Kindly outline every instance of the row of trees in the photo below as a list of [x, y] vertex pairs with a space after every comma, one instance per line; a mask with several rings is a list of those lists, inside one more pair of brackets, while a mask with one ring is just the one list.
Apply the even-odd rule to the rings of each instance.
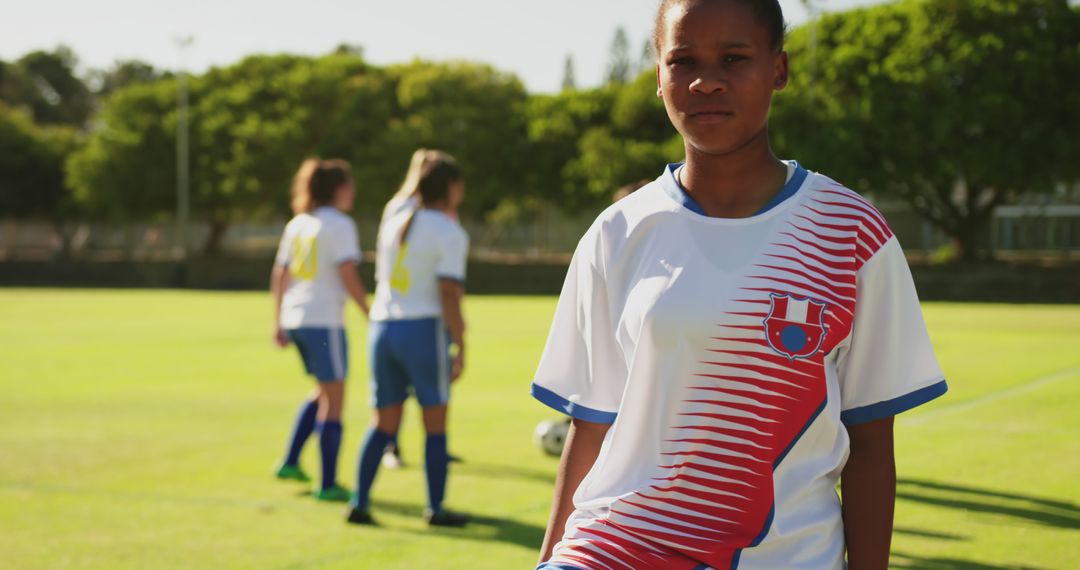
[[[460, 158], [468, 173], [467, 217], [527, 217], [545, 203], [573, 212], [599, 209], [620, 184], [656, 176], [664, 162], [680, 160], [683, 148], [657, 97], [653, 71], [593, 89], [566, 89], [556, 94], [529, 94], [514, 76], [481, 64], [417, 62], [381, 67], [368, 64], [356, 49], [344, 48], [322, 57], [255, 56], [191, 79], [192, 210], [214, 228], [204, 249], [213, 253], [230, 222], [283, 216], [287, 211], [287, 185], [293, 170], [306, 155], [337, 156], [351, 160], [359, 190], [358, 211], [376, 213], [398, 184], [412, 150], [420, 146], [443, 148]], [[792, 84], [775, 102], [771, 127], [777, 150], [860, 190], [904, 200], [957, 241], [964, 257], [976, 256], [975, 239], [994, 207], [1016, 197], [1080, 179], [1076, 134], [1079, 130], [1080, 13], [1063, 0], [909, 0], [827, 16], [790, 34]], [[110, 220], [169, 219], [174, 207], [177, 78], [137, 64], [119, 66], [83, 90], [32, 54], [0, 68], [0, 202], [3, 213], [63, 220], [75, 215]]]

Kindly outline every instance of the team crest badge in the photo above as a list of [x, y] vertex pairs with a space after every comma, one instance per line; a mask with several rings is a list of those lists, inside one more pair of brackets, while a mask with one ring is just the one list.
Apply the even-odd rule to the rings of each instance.
[[801, 298], [788, 294], [778, 294], [772, 293], [770, 297], [771, 304], [769, 313], [764, 321], [767, 342], [772, 349], [791, 360], [808, 358], [814, 355], [822, 345], [825, 336], [824, 313], [827, 307], [826, 303], [806, 298]]

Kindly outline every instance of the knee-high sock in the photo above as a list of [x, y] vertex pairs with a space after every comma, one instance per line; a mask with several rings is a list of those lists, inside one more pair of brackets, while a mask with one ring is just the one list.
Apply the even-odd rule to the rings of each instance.
[[425, 467], [427, 478], [429, 502], [429, 508], [434, 512], [440, 511], [445, 494], [449, 459], [447, 449], [447, 438], [445, 434], [427, 435], [425, 449], [426, 453], [425, 462]]
[[358, 463], [356, 492], [352, 506], [363, 509], [368, 509], [370, 491], [381, 462], [381, 458], [388, 443], [394, 442], [397, 437], [393, 434], [388, 434], [372, 427], [366, 436], [360, 452]]
[[284, 465], [297, 466], [304, 445], [314, 430], [316, 422], [316, 415], [318, 407], [317, 401], [313, 400], [303, 402], [295, 421], [284, 462]]
[[338, 421], [326, 421], [319, 424], [322, 465], [322, 476], [321, 489], [328, 489], [336, 485], [336, 469], [342, 434], [342, 424]]

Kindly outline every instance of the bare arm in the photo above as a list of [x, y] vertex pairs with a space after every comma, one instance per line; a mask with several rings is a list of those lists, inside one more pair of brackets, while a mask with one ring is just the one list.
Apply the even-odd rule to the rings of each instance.
[[553, 548], [563, 536], [566, 522], [574, 509], [573, 496], [580, 484], [595, 462], [610, 425], [574, 419], [570, 428], [565, 444], [556, 480], [552, 508], [540, 556], [540, 563], [546, 562], [551, 556]]
[[363, 313], [365, 317], [369, 317], [369, 309], [366, 290], [358, 273], [358, 264], [354, 261], [345, 261], [339, 265], [338, 270], [344, 287], [349, 295], [356, 303]]
[[850, 570], [886, 570], [888, 566], [896, 490], [896, 475], [893, 445], [893, 417], [848, 427], [851, 445], [849, 458], [841, 475], [841, 488], [846, 546]]
[[273, 340], [276, 345], [283, 347], [288, 343], [280, 326], [280, 320], [281, 308], [284, 292], [288, 288], [289, 280], [289, 273], [286, 267], [275, 264], [272, 271], [270, 282], [270, 291], [272, 296], [274, 309], [274, 335]]
[[449, 331], [451, 342], [458, 348], [454, 358], [451, 379], [459, 377], [464, 367], [465, 345], [464, 341], [465, 323], [461, 307], [461, 303], [464, 293], [464, 286], [458, 281], [451, 279], [439, 278], [439, 291], [444, 321]]

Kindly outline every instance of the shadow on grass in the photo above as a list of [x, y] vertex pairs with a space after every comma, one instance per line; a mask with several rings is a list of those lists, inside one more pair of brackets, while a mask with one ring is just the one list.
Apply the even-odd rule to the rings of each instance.
[[1007, 566], [988, 564], [947, 557], [921, 557], [893, 550], [890, 562], [890, 568], [909, 570], [1044, 570], [1038, 567], [1028, 566]]
[[[545, 533], [545, 528], [519, 522], [514, 520], [478, 515], [473, 514], [469, 526], [459, 529], [433, 527], [417, 534], [443, 534], [469, 540], [487, 542], [494, 541], [512, 544], [526, 548], [539, 550]], [[402, 516], [419, 517], [423, 516], [423, 507], [415, 504], [374, 499], [372, 507], [373, 514], [382, 511], [391, 512]], [[400, 532], [415, 532], [401, 529]], [[481, 533], [476, 532], [481, 528]]]
[[477, 463], [463, 463], [453, 467], [455, 474], [498, 479], [518, 479], [534, 481], [554, 486], [555, 478], [555, 472], [541, 471], [521, 468], [515, 466], [490, 463]]
[[1080, 529], [1080, 508], [1074, 503], [994, 490], [914, 479], [900, 479], [897, 486], [897, 498], [946, 508], [966, 510], [974, 512], [1009, 516], [1055, 528]]
[[970, 537], [953, 534], [902, 527], [894, 527], [894, 533], [925, 538], [950, 541], [965, 541], [970, 540]]

